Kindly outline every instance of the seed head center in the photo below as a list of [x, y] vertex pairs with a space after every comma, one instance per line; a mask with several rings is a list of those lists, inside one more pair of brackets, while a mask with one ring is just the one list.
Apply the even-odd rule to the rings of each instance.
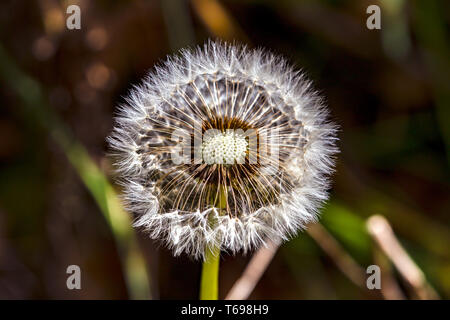
[[202, 144], [202, 154], [204, 162], [208, 164], [232, 164], [236, 163], [240, 164], [244, 163], [248, 147], [248, 143], [245, 138], [245, 136], [234, 131], [229, 131], [225, 132], [217, 132], [205, 138]]

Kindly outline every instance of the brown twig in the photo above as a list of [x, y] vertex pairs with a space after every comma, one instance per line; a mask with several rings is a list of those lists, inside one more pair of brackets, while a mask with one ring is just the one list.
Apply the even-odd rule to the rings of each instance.
[[402, 246], [396, 237], [388, 221], [382, 216], [376, 215], [369, 218], [367, 222], [367, 226], [369, 233], [374, 239], [380, 248], [384, 253], [392, 262], [400, 274], [409, 285], [419, 299], [438, 299], [439, 297], [433, 288], [428, 283], [422, 271], [411, 258]]
[[393, 266], [389, 260], [379, 248], [374, 248], [374, 260], [375, 264], [379, 266], [381, 270], [381, 287], [380, 291], [384, 299], [389, 300], [403, 300], [406, 298], [395, 277], [393, 273]]
[[309, 226], [307, 230], [308, 233], [316, 242], [331, 258], [344, 275], [346, 275], [357, 287], [365, 288], [365, 271], [341, 246], [327, 230], [320, 224], [316, 223]]
[[225, 299], [228, 300], [243, 300], [247, 299], [253, 290], [270, 263], [278, 249], [280, 244], [270, 241], [267, 246], [259, 249], [252, 258], [246, 268], [242, 275], [235, 283], [228, 294]]

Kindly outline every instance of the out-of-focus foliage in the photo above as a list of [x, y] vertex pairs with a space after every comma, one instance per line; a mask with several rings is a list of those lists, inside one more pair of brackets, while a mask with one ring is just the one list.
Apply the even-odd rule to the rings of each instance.
[[[145, 279], [139, 257], [144, 255], [150, 274], [153, 298], [197, 298], [201, 265], [183, 257], [176, 258], [140, 233], [130, 234], [128, 218], [118, 224], [108, 223], [108, 196], [112, 197], [114, 212], [121, 212], [114, 190], [110, 187], [111, 169], [107, 159], [105, 138], [111, 130], [114, 111], [125, 93], [160, 59], [182, 46], [200, 44], [210, 36], [242, 41], [251, 46], [263, 46], [282, 54], [306, 72], [326, 98], [333, 120], [340, 125], [340, 149], [330, 202], [324, 207], [321, 223], [342, 249], [363, 269], [377, 262], [377, 249], [366, 229], [366, 219], [373, 214], [382, 214], [388, 219], [400, 241], [441, 297], [450, 299], [450, 200], [449, 193], [450, 133], [450, 42], [449, 36], [450, 2], [434, 0], [332, 1], [181, 0], [159, 1], [69, 1], [81, 6], [81, 30], [67, 30], [65, 25], [67, 1], [38, 0], [34, 1], [3, 1], [0, 5], [0, 35], [2, 50], [0, 66], [0, 229], [0, 298], [112, 298], [145, 297]], [[250, 298], [287, 299], [338, 298], [381, 299], [380, 293], [357, 287], [336, 265], [336, 261], [307, 233], [301, 233], [281, 248]], [[241, 273], [249, 257], [223, 256], [220, 274], [220, 297], [224, 296]], [[82, 291], [68, 291], [65, 285], [67, 265], [78, 264], [82, 270]], [[381, 30], [367, 30], [366, 25], [366, 7], [371, 4], [380, 5], [382, 18]], [[71, 129], [70, 144], [61, 143], [57, 136], [62, 127]], [[390, 269], [393, 277], [411, 298], [411, 293], [395, 269]], [[125, 245], [135, 237], [140, 245]], [[141, 276], [132, 278], [136, 264]], [[20, 70], [20, 77], [12, 75], [10, 70]]]

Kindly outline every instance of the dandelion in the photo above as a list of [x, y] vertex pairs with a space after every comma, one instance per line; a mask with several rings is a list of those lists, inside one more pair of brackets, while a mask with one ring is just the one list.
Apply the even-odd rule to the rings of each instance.
[[181, 51], [179, 55], [170, 57], [147, 76], [145, 80], [131, 92], [124, 105], [120, 107], [114, 130], [109, 140], [120, 180], [123, 186], [126, 205], [136, 216], [135, 226], [144, 228], [152, 238], [160, 239], [177, 255], [184, 253], [196, 258], [204, 258], [213, 248], [231, 253], [246, 252], [264, 245], [267, 240], [280, 241], [288, 239], [317, 218], [319, 206], [327, 199], [327, 191], [335, 153], [336, 127], [327, 120], [328, 114], [322, 100], [311, 88], [310, 82], [299, 72], [292, 69], [285, 60], [262, 49], [250, 50], [245, 47], [210, 41], [201, 48]]

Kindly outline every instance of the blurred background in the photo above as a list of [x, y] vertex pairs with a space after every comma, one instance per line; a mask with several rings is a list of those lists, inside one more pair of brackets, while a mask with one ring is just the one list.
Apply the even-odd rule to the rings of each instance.
[[[340, 125], [340, 152], [330, 200], [324, 208], [321, 223], [281, 246], [251, 295], [250, 299], [381, 299], [450, 298], [450, 171], [450, 43], [449, 39], [450, 1], [365, 0], [361, 1], [337, 0], [204, 0], [72, 1], [41, 0], [37, 1], [1, 1], [0, 9], [0, 299], [198, 299], [201, 264], [183, 256], [175, 259], [168, 250], [131, 228], [131, 214], [125, 213], [118, 200], [119, 188], [115, 186], [105, 140], [111, 131], [115, 109], [129, 90], [159, 61], [182, 47], [201, 44], [209, 38], [240, 41], [252, 47], [263, 46], [283, 55], [308, 74], [329, 105], [333, 120]], [[220, 262], [220, 297], [224, 298], [236, 280], [240, 277], [252, 256], [224, 256]], [[368, 290], [366, 286], [366, 268], [373, 264], [380, 265], [382, 273], [382, 290]], [[377, 4], [381, 10], [381, 30], [369, 30], [366, 26], [367, 6]], [[77, 4], [81, 10], [81, 30], [66, 28], [67, 6]], [[78, 265], [81, 269], [81, 290], [67, 290], [68, 265]], [[369, 232], [378, 229], [367, 219], [374, 215], [384, 216], [394, 232]], [[403, 266], [405, 252], [414, 262], [413, 269]]]

